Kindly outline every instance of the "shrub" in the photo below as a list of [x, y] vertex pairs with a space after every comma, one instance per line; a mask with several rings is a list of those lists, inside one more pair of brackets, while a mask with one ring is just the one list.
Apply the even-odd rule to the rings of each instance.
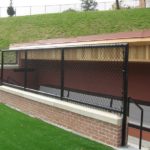
[[12, 17], [13, 16], [17, 13], [16, 12], [12, 6], [9, 6], [7, 9], [7, 14]]
[[78, 12], [74, 9], [70, 8], [68, 9], [62, 12]]

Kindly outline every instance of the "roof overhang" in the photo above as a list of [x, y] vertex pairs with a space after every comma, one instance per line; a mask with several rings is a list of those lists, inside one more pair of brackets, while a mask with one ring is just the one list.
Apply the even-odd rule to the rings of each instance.
[[91, 45], [100, 44], [104, 44], [125, 43], [129, 43], [129, 45], [146, 45], [144, 44], [150, 45], [150, 30], [143, 30], [145, 31], [128, 32], [114, 33], [110, 34], [96, 35], [84, 36], [69, 38], [64, 38], [52, 39], [42, 40], [26, 43], [24, 43], [14, 44], [10, 46], [10, 50], [17, 49], [31, 49], [50, 48], [55, 47], [53, 48], [72, 46]]

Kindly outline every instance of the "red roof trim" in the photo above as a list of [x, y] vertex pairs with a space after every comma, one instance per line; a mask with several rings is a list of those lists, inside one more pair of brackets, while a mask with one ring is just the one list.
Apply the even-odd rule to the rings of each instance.
[[53, 39], [41, 40], [28, 43], [24, 43], [16, 44], [11, 45], [11, 47], [29, 46], [45, 45], [52, 44], [58, 44], [69, 43], [86, 42], [96, 41], [113, 40], [123, 39], [138, 38], [146, 38], [150, 37], [150, 29], [148, 30], [137, 31], [131, 32], [123, 32], [107, 34], [96, 35], [82, 36], [70, 38], [61, 38]]

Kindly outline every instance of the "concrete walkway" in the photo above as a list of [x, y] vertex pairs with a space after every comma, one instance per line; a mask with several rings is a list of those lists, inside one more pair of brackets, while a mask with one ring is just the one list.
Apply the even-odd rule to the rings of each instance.
[[[131, 136], [129, 136], [128, 139], [129, 145], [133, 145], [131, 146], [138, 148], [139, 143], [139, 139], [135, 137]], [[142, 149], [145, 150], [150, 150], [150, 141], [142, 140]]]
[[139, 149], [132, 146], [128, 145], [129, 146], [119, 148], [116, 150], [137, 150]]
[[[139, 150], [139, 139], [131, 136], [129, 136], [128, 139], [129, 143], [128, 141], [128, 146], [119, 148], [116, 150]], [[150, 142], [145, 140], [142, 140], [142, 149], [140, 150], [150, 150]]]

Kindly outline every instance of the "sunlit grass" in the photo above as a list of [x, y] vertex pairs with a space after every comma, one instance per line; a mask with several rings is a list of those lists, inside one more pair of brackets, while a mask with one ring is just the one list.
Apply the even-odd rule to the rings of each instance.
[[0, 19], [0, 48], [8, 47], [12, 43], [16, 43], [33, 41], [41, 39], [57, 38], [70, 37], [74, 37], [84, 35], [88, 35], [108, 33], [127, 31], [132, 31], [150, 28], [150, 9], [148, 8], [146, 9], [134, 9], [107, 11], [80, 12], [74, 12], [62, 13], [42, 15], [29, 16], [19, 17], [13, 17]]
[[3, 150], [112, 150], [112, 148], [106, 146], [79, 136], [61, 129], [48, 124], [40, 120], [33, 118], [9, 108], [7, 106], [0, 104], [0, 121], [1, 119], [0, 128], [0, 149]]

